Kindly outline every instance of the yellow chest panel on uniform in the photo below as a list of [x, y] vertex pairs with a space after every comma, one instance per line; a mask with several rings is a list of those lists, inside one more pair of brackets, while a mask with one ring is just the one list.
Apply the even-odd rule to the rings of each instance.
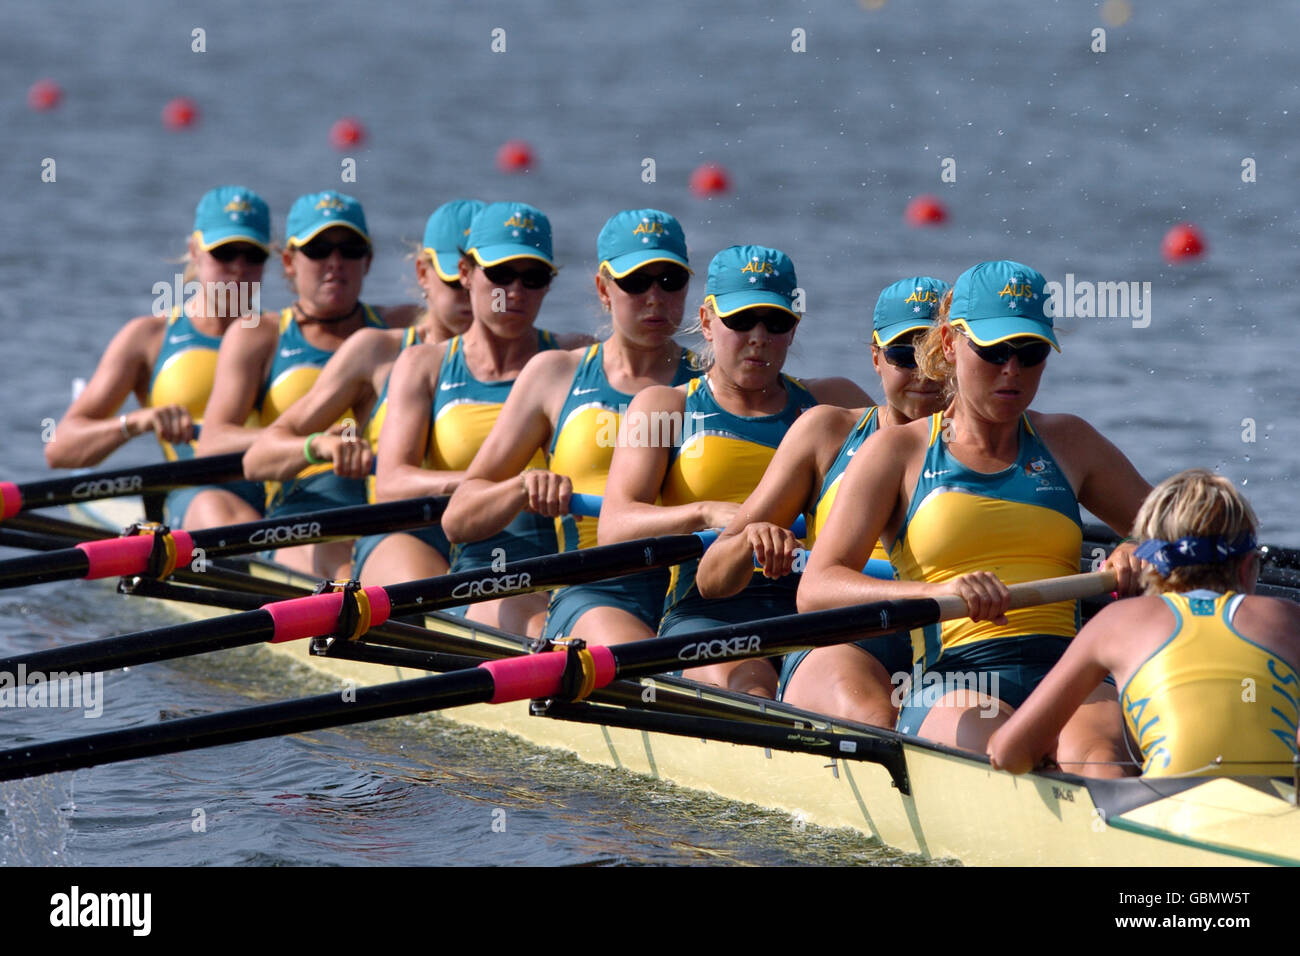
[[556, 439], [551, 461], [551, 469], [570, 478], [575, 493], [603, 495], [622, 417], [616, 412], [597, 406], [591, 406], [577, 411], [569, 417]]
[[[891, 557], [901, 579], [943, 582], [976, 570], [992, 572], [1008, 584], [1078, 573], [1081, 536], [1079, 526], [1057, 510], [951, 490], [936, 491], [916, 509], [901, 547], [895, 544]], [[1072, 637], [1076, 632], [1075, 604], [1071, 602], [1008, 611], [1009, 626], [961, 619], [944, 623], [942, 641], [944, 648], [1009, 634], [1043, 634]], [[941, 555], [942, 566], [918, 560], [918, 556]]]
[[172, 354], [159, 370], [153, 381], [149, 396], [149, 406], [154, 408], [177, 404], [185, 408], [196, 422], [201, 422], [213, 384], [217, 362], [217, 351], [204, 348], [195, 348]]
[[775, 449], [731, 436], [697, 433], [686, 440], [669, 469], [660, 499], [665, 506], [710, 500], [743, 503], [757, 485], [775, 453]]
[[[432, 438], [426, 458], [426, 467], [435, 470], [462, 471], [467, 469], [498, 418], [502, 407], [495, 403], [461, 402], [444, 406], [433, 423]], [[538, 449], [528, 463], [527, 468], [546, 468], [546, 456], [542, 449]]]

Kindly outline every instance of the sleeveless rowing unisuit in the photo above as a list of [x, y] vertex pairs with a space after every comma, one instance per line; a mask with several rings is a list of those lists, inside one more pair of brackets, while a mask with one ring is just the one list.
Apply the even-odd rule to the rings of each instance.
[[[281, 314], [279, 338], [271, 366], [256, 403], [261, 426], [266, 427], [276, 420], [288, 407], [308, 393], [334, 352], [311, 345], [304, 336], [291, 308], [285, 308]], [[331, 463], [305, 466], [289, 483], [267, 482], [268, 514], [278, 517], [366, 503], [366, 489], [364, 480], [340, 478], [333, 472]], [[384, 329], [388, 327], [371, 307], [362, 305], [363, 326]], [[349, 409], [339, 421], [356, 420], [356, 414]]]
[[[385, 380], [366, 426], [365, 435], [373, 453], [377, 454], [383, 423], [386, 418], [390, 374]], [[410, 529], [399, 533], [408, 534], [427, 544], [446, 559], [450, 553], [450, 546], [439, 522], [425, 527]], [[363, 567], [379, 542], [386, 538], [386, 533], [359, 537], [354, 544], [352, 556], [352, 576], [359, 579]], [[399, 354], [413, 344], [422, 344], [422, 340], [415, 325], [404, 329]], [[375, 503], [374, 478], [373, 473], [365, 479], [368, 503]]]
[[[811, 550], [817, 537], [825, 528], [841, 482], [849, 465], [861, 446], [879, 427], [879, 408], [873, 405], [864, 412], [844, 442], [823, 479], [812, 509], [812, 520], [808, 522], [807, 548]], [[856, 641], [856, 645], [874, 656], [890, 675], [909, 672], [913, 662], [913, 638], [909, 632], [901, 631], [890, 635]], [[887, 552], [878, 540], [863, 572], [871, 576], [892, 580], [896, 577]], [[786, 654], [779, 677], [777, 699], [781, 700], [789, 682], [810, 651], [804, 650]]]
[[[175, 306], [165, 328], [163, 341], [154, 363], [149, 385], [147, 405], [153, 408], [176, 405], [186, 408], [197, 427], [201, 425], [213, 385], [221, 338], [200, 332], [181, 306]], [[264, 513], [265, 495], [261, 482], [242, 480], [218, 485], [191, 486], [175, 489], [167, 495], [164, 509], [169, 526], [182, 527], [188, 507], [199, 493], [210, 490], [220, 490], [233, 493], [260, 514]], [[175, 446], [158, 438], [167, 461], [194, 459], [196, 441]]]
[[1292, 665], [1234, 629], [1233, 618], [1244, 595], [1196, 589], [1186, 593], [1168, 593], [1161, 596], [1177, 620], [1172, 635], [1138, 667], [1122, 689], [1120, 698], [1127, 726], [1142, 751], [1143, 776], [1214, 775], [1290, 775], [1297, 750], [1297, 723], [1300, 719], [1300, 676]]
[[[634, 395], [618, 391], [610, 385], [603, 368], [603, 342], [589, 346], [574, 375], [549, 447], [550, 471], [570, 477], [574, 493], [603, 495], [623, 416]], [[610, 580], [560, 588], [552, 592], [544, 633], [549, 638], [567, 635], [580, 616], [594, 607], [613, 606], [634, 615], [653, 631], [658, 625], [669, 580], [668, 569], [655, 569]], [[596, 546], [597, 518], [566, 515], [555, 521], [561, 552]], [[692, 353], [682, 348], [671, 386], [683, 385], [698, 373]]]
[[[432, 423], [426, 465], [433, 470], [465, 471], [495, 423], [516, 380], [480, 381], [472, 375], [466, 363], [462, 336], [456, 336], [448, 342], [439, 373], [432, 411]], [[503, 531], [482, 541], [451, 545], [451, 572], [487, 566], [499, 555], [509, 562], [555, 553], [557, 546], [554, 520], [522, 511]], [[538, 352], [557, 347], [553, 333], [538, 329]], [[546, 468], [546, 455], [539, 449], [525, 468]]]
[[[972, 470], [948, 453], [943, 434], [943, 413], [932, 415], [929, 446], [904, 520], [889, 554], [901, 580], [943, 582], [976, 570], [990, 571], [1008, 584], [1078, 573], [1083, 534], [1077, 500], [1065, 475], [1024, 414], [1020, 418], [1017, 462], [991, 475]], [[1078, 628], [1077, 602], [1060, 603], [1007, 611], [1008, 625], [959, 619], [943, 623], [937, 636], [931, 628], [914, 655], [918, 660], [910, 695], [899, 715], [899, 730], [916, 734], [926, 713], [950, 688], [947, 674], [976, 679], [978, 691], [1018, 707], [1065, 650]]]
[[[780, 412], [771, 415], [746, 417], [727, 412], [714, 398], [707, 375], [696, 378], [687, 384], [681, 442], [670, 451], [669, 465], [659, 500], [667, 506], [706, 500], [744, 502], [760, 481], [783, 436], [799, 415], [818, 401], [797, 379], [781, 374], [788, 401]], [[659, 634], [664, 635], [794, 613], [798, 575], [772, 581], [756, 570], [749, 585], [733, 597], [710, 599], [701, 598], [695, 586], [698, 559], [672, 567]]]

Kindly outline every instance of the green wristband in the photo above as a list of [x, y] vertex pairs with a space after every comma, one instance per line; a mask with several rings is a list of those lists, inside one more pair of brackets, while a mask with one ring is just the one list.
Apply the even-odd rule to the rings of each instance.
[[313, 454], [311, 448], [312, 441], [323, 434], [322, 432], [315, 432], [308, 436], [304, 444], [303, 452], [305, 459], [309, 465], [317, 465], [327, 463], [327, 460], [316, 458]]

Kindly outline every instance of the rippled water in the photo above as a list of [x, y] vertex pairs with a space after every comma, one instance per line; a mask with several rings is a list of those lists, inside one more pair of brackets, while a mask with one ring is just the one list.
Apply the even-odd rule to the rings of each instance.
[[[364, 201], [379, 253], [366, 285], [372, 301], [404, 301], [415, 289], [402, 254], [436, 204], [458, 195], [527, 199], [550, 213], [564, 270], [543, 309], [545, 326], [592, 329], [599, 321], [590, 280], [597, 229], [615, 209], [654, 204], [682, 219], [698, 269], [721, 245], [750, 241], [780, 246], [795, 259], [809, 310], [790, 365], [798, 375], [849, 374], [873, 389], [865, 357], [870, 308], [880, 287], [905, 274], [954, 275], [982, 258], [1020, 258], [1057, 280], [1151, 282], [1150, 325], [1136, 329], [1129, 317], [1063, 320], [1063, 354], [1052, 357], [1036, 407], [1081, 413], [1105, 431], [1152, 480], [1191, 465], [1215, 465], [1246, 487], [1272, 541], [1300, 546], [1291, 482], [1300, 459], [1291, 364], [1296, 245], [1297, 8], [1290, 6], [1134, 2], [1128, 23], [1105, 25], [1093, 3], [790, 3], [777, 12], [737, 2], [639, 5], [402, 3], [351, 6], [233, 0], [203, 17], [160, 1], [91, 5], [54, 0], [10, 8], [0, 43], [6, 149], [0, 152], [0, 318], [8, 345], [0, 354], [0, 479], [42, 476], [40, 433], [122, 321], [149, 308], [154, 282], [171, 280], [198, 195], [217, 182], [244, 182], [268, 196], [278, 228], [294, 195], [343, 183], [326, 131], [341, 114], [358, 115], [370, 130], [351, 190]], [[788, 819], [711, 801], [438, 723], [436, 750], [412, 747], [403, 728], [324, 733], [5, 786], [0, 857], [9, 863], [462, 862], [893, 862], [855, 837], [794, 831]], [[130, 691], [103, 721], [122, 724], [300, 692], [251, 654], [235, 670], [197, 662], [109, 676]], [[158, 613], [73, 583], [2, 595], [0, 651], [145, 627]], [[1205, 261], [1170, 267], [1158, 255], [1162, 233], [1182, 218], [1201, 224], [1210, 248]], [[735, 187], [725, 198], [696, 200], [685, 186], [691, 169], [706, 159], [727, 165]], [[900, 219], [908, 198], [935, 192], [952, 213], [944, 229], [911, 230]], [[517, 136], [533, 143], [540, 162], [528, 176], [507, 177], [492, 166], [497, 145]], [[167, 133], [158, 122], [163, 102], [182, 93], [198, 101], [203, 119], [191, 132]], [[76, 723], [18, 711], [3, 716], [10, 733], [48, 739]], [[67, 90], [61, 109], [40, 115], [25, 109], [26, 86], [48, 74]], [[509, 839], [494, 840], [483, 819], [497, 805], [511, 810]], [[157, 457], [141, 440], [113, 463]], [[268, 307], [288, 301], [277, 278], [264, 291]], [[1091, 52], [1096, 27], [1106, 26], [1106, 53]], [[42, 160], [56, 160], [57, 181], [41, 182]], [[206, 53], [191, 51], [193, 29], [206, 30]], [[940, 181], [942, 160], [954, 161], [957, 182]], [[506, 52], [491, 52], [495, 28], [505, 30]], [[1241, 178], [1246, 158], [1256, 162], [1256, 182]]]

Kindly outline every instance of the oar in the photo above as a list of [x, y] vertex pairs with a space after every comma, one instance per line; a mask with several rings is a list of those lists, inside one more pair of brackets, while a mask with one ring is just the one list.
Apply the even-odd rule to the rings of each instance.
[[188, 565], [197, 557], [229, 556], [334, 539], [345, 539], [374, 532], [426, 526], [439, 520], [449, 496], [406, 499], [372, 505], [357, 505], [280, 518], [273, 518], [195, 531], [174, 530], [158, 544], [155, 535], [149, 533], [85, 542], [70, 548], [0, 561], [0, 588], [10, 588], [51, 581], [80, 578], [93, 579], [158, 572], [152, 576], [165, 577], [176, 567]]
[[[1260, 545], [1261, 566], [1259, 578], [1260, 584], [1279, 589], [1294, 589], [1300, 586], [1300, 554], [1300, 550], [1273, 545]], [[1091, 558], [1093, 549], [1100, 547], [1105, 551], [1113, 549], [1119, 542], [1119, 537], [1108, 527], [1087, 522], [1083, 527], [1084, 537], [1084, 558]]]
[[0, 520], [7, 519], [24, 510], [68, 504], [73, 502], [134, 495], [154, 494], [189, 485], [216, 483], [243, 478], [242, 453], [231, 453], [135, 467], [79, 474], [23, 483], [0, 482]]
[[333, 634], [340, 629], [340, 617], [347, 625], [347, 636], [360, 637], [368, 629], [396, 617], [630, 574], [699, 557], [705, 546], [699, 535], [687, 534], [641, 539], [508, 563], [500, 573], [484, 567], [405, 583], [360, 588], [345, 612], [343, 593], [333, 592], [270, 603], [256, 610], [46, 650], [0, 660], [0, 675], [59, 671], [94, 672], [264, 642], [276, 643]]
[[[769, 656], [807, 647], [821, 647], [965, 616], [967, 608], [959, 597], [881, 602], [764, 620], [614, 646], [592, 646], [580, 651], [569, 649], [486, 662], [476, 667], [440, 675], [357, 689], [354, 695], [330, 694], [36, 745], [27, 745], [0, 752], [0, 781], [188, 750], [480, 703], [502, 703], [533, 698], [580, 698], [619, 679], [656, 673], [702, 662]], [[1076, 599], [1116, 588], [1112, 572], [1099, 572], [1011, 586], [1013, 608]]]
[[[581, 517], [599, 517], [603, 499], [600, 495], [580, 493], [573, 493], [570, 498], [569, 506], [571, 514]], [[791, 525], [790, 530], [799, 538], [806, 537], [806, 515], [799, 514]]]

